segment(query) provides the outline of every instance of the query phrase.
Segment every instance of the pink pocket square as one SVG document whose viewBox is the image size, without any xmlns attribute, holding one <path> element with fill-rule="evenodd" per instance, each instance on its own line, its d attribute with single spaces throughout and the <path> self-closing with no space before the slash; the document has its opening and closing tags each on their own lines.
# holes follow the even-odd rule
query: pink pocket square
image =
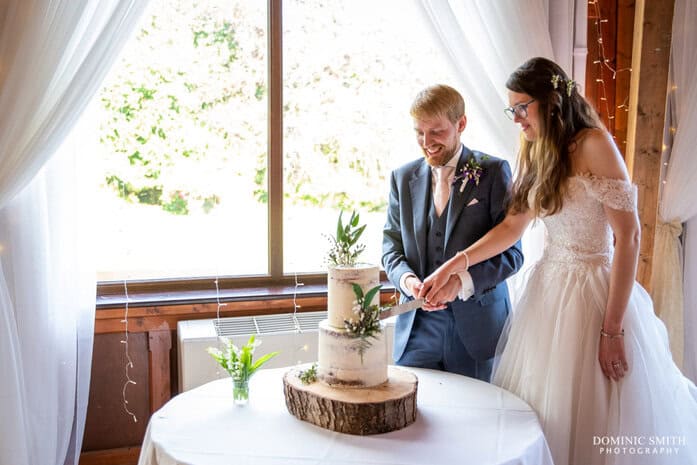
<svg viewBox="0 0 697 465">
<path fill-rule="evenodd" d="M 474 198 L 465 206 L 469 207 L 475 205 L 479 203 L 478 199 Z"/>
</svg>

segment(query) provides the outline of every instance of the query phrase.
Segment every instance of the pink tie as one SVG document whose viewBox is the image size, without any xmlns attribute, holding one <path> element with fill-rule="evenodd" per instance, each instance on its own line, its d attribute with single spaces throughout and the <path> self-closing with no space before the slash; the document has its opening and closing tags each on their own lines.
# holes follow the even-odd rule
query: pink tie
<svg viewBox="0 0 697 465">
<path fill-rule="evenodd" d="M 434 198 L 434 203 L 436 210 L 437 216 L 440 217 L 447 204 L 450 195 L 451 183 L 451 175 L 453 171 L 453 167 L 447 166 L 433 167 L 433 173 L 436 177 L 435 190 L 433 198 Z"/>
</svg>

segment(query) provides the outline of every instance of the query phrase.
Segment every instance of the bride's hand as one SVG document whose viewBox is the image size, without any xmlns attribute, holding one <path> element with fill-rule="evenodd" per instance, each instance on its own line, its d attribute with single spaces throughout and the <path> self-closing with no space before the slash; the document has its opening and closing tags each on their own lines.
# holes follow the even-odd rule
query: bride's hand
<svg viewBox="0 0 697 465">
<path fill-rule="evenodd" d="M 417 297 L 420 298 L 425 298 L 427 302 L 435 299 L 436 295 L 447 283 L 450 278 L 451 273 L 445 264 L 444 264 L 433 273 L 425 279 Z"/>
<path fill-rule="evenodd" d="M 608 378 L 617 381 L 625 375 L 629 368 L 625 353 L 624 342 L 624 337 L 618 337 L 612 338 L 601 335 L 600 339 L 599 354 L 599 363 L 604 375 Z"/>
</svg>

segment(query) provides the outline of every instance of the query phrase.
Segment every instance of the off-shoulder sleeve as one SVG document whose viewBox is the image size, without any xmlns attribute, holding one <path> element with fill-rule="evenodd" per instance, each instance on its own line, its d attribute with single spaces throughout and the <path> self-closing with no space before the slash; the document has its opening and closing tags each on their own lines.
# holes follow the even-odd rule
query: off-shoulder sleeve
<svg viewBox="0 0 697 465">
<path fill-rule="evenodd" d="M 613 209 L 624 211 L 634 211 L 637 207 L 637 186 L 625 180 L 592 176 L 588 176 L 585 183 L 589 193 L 603 204 Z"/>
</svg>

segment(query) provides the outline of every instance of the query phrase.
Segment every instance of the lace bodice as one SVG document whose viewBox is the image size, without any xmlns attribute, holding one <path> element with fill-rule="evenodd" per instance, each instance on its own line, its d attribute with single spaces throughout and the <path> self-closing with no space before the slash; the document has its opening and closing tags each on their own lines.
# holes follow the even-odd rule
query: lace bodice
<svg viewBox="0 0 697 465">
<path fill-rule="evenodd" d="M 559 262 L 600 264 L 609 265 L 612 255 L 613 236 L 605 213 L 604 206 L 623 211 L 632 211 L 636 209 L 637 201 L 637 187 L 624 180 L 597 177 L 589 175 L 577 175 L 569 178 L 569 188 L 561 211 L 542 218 L 547 230 L 545 250 L 543 259 Z"/>
</svg>

